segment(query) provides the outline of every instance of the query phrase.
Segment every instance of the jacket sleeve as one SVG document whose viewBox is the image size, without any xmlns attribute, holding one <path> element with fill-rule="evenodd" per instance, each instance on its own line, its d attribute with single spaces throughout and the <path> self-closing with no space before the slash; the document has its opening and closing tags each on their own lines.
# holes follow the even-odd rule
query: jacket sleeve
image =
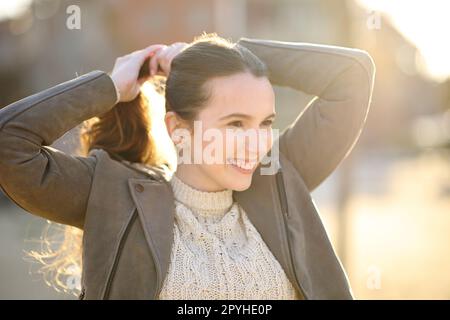
<svg viewBox="0 0 450 320">
<path fill-rule="evenodd" d="M 286 86 L 314 96 L 307 106 L 289 126 L 280 133 L 279 140 L 279 149 L 293 164 L 304 180 L 306 185 L 310 191 L 314 190 L 325 178 L 329 176 L 344 158 L 348 155 L 360 136 L 362 129 L 367 117 L 371 100 L 375 75 L 375 65 L 370 55 L 364 50 L 353 48 L 298 42 L 289 42 L 260 39 L 240 38 L 238 43 L 251 51 L 267 65 L 269 70 L 269 79 L 273 85 Z"/>
<path fill-rule="evenodd" d="M 83 228 L 84 217 L 97 158 L 93 155 L 86 157 L 70 155 L 49 146 L 57 139 L 71 129 L 88 119 L 108 111 L 114 106 L 117 100 L 117 94 L 112 80 L 108 74 L 102 71 L 96 70 L 71 80 L 67 81 L 18 101 L 0 109 L 0 184 L 4 193 L 21 208 L 31 213 L 56 222 Z"/>
</svg>

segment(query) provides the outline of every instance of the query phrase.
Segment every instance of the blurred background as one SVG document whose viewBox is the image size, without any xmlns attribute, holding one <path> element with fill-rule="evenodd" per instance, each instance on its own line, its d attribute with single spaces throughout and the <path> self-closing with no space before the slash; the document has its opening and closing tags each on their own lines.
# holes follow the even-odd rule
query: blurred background
<svg viewBox="0 0 450 320">
<path fill-rule="evenodd" d="M 0 2 L 0 107 L 36 92 L 96 69 L 111 71 L 115 58 L 154 43 L 190 42 L 204 31 L 213 32 L 236 41 L 241 37 L 320 43 L 360 48 L 368 51 L 375 60 L 377 70 L 373 99 L 366 126 L 352 153 L 312 195 L 338 254 L 348 274 L 356 299 L 450 299 L 450 43 L 448 39 L 450 2 L 439 0 L 198 0 L 193 1 L 167 0 L 144 1 L 140 0 L 65 1 L 59 0 L 15 0 Z M 47 221 L 26 213 L 0 194 L 0 299 L 75 299 L 73 295 L 56 291 L 47 285 L 37 272 L 38 266 L 25 260 L 25 251 L 35 248 Z M 298 115 L 312 97 L 290 89 L 277 87 L 277 120 L 275 127 L 282 129 Z M 78 128 L 74 128 L 54 143 L 54 147 L 73 153 L 78 144 Z"/>
</svg>

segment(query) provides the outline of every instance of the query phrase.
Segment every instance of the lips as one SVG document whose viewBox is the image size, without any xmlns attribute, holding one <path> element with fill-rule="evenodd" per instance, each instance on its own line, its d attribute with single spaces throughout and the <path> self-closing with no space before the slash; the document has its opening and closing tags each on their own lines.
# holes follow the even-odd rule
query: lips
<svg viewBox="0 0 450 320">
<path fill-rule="evenodd" d="M 227 164 L 231 165 L 234 168 L 243 173 L 249 174 L 247 173 L 252 173 L 256 167 L 257 163 L 256 161 L 247 161 L 240 159 L 227 159 Z"/>
</svg>

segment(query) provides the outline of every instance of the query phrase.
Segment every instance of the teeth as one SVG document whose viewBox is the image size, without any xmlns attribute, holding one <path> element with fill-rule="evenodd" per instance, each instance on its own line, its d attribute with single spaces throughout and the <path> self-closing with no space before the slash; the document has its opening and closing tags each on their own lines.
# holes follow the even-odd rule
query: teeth
<svg viewBox="0 0 450 320">
<path fill-rule="evenodd" d="M 238 159 L 228 159 L 228 163 L 230 163 L 231 164 L 247 170 L 248 170 L 252 169 L 255 165 L 256 163 L 255 161 L 251 161 L 246 163 L 244 160 Z"/>
</svg>

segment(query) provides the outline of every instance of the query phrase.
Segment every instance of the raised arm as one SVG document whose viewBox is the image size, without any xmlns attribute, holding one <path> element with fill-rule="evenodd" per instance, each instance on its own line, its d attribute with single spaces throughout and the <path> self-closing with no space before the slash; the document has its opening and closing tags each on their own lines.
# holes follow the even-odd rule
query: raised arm
<svg viewBox="0 0 450 320">
<path fill-rule="evenodd" d="M 117 100 L 116 90 L 110 76 L 102 71 L 93 71 L 87 74 L 32 95 L 0 109 L 0 184 L 3 191 L 9 198 L 26 211 L 53 221 L 83 228 L 84 216 L 96 162 L 95 156 L 84 157 L 68 155 L 50 146 L 53 142 L 75 126 L 90 118 L 101 114 L 111 109 Z"/>
<path fill-rule="evenodd" d="M 146 48 L 138 50 L 117 59 L 111 76 L 102 71 L 94 71 L 72 80 L 60 84 L 11 104 L 0 110 L 0 184 L 5 194 L 18 205 L 29 212 L 56 222 L 83 228 L 86 209 L 97 159 L 94 152 L 87 157 L 69 155 L 49 146 L 57 139 L 83 121 L 111 110 L 116 103 L 130 101 L 138 95 L 141 85 L 148 77 L 139 78 L 139 70 L 146 59 L 154 55 L 164 45 L 152 45 Z"/>
<path fill-rule="evenodd" d="M 279 150 L 291 161 L 302 177 L 310 191 L 314 190 L 324 179 L 330 175 L 344 158 L 349 154 L 359 137 L 368 114 L 373 88 L 375 73 L 375 66 L 373 60 L 367 52 L 359 49 L 299 42 L 288 42 L 260 39 L 241 38 L 237 43 L 247 48 L 268 65 L 270 82 L 275 85 L 289 87 L 315 96 L 309 103 L 301 114 L 279 135 Z"/>
</svg>

